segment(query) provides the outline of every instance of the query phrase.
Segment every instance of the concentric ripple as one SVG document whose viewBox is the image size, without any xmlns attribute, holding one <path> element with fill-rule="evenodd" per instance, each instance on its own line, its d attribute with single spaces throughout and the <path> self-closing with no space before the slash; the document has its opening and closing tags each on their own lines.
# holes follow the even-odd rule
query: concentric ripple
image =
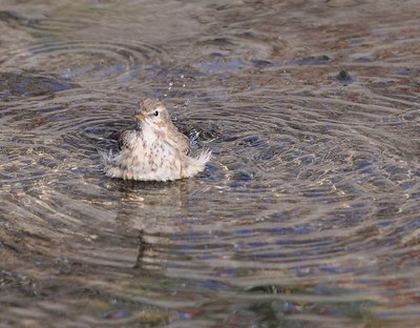
<svg viewBox="0 0 420 328">
<path fill-rule="evenodd" d="M 418 209 L 416 176 L 419 168 L 411 154 L 414 144 L 402 138 L 392 125 L 376 125 L 390 117 L 402 125 L 407 134 L 414 133 L 412 120 L 398 120 L 401 110 L 410 111 L 411 106 L 395 109 L 392 96 L 380 106 L 368 106 L 361 98 L 359 103 L 325 97 L 293 95 L 276 96 L 264 90 L 263 98 L 257 91 L 251 97 L 235 95 L 228 103 L 195 101 L 188 119 L 201 128 L 200 134 L 212 131 L 210 147 L 215 151 L 216 159 L 202 179 L 207 182 L 186 199 L 182 197 L 185 186 L 150 189 L 135 188 L 135 198 L 126 186 L 118 211 L 119 221 L 125 226 L 143 230 L 152 246 L 145 254 L 145 267 L 152 269 L 159 263 L 165 266 L 166 274 L 174 279 L 181 277 L 190 283 L 207 284 L 209 289 L 225 292 L 232 289 L 244 294 L 238 298 L 248 305 L 263 299 L 269 302 L 281 299 L 279 306 L 286 306 L 291 313 L 319 315 L 324 311 L 336 311 L 338 316 L 354 311 L 353 315 L 364 317 L 365 306 L 387 308 L 393 300 L 379 288 L 384 282 L 404 279 L 404 272 L 396 276 L 393 267 L 399 263 L 400 256 L 407 257 L 407 262 L 400 264 L 410 268 L 414 260 L 409 260 L 412 249 L 405 246 L 419 240 L 417 234 L 408 233 L 413 222 L 413 215 Z M 400 296 L 415 292 L 408 284 L 397 291 Z M 207 214 L 212 220 L 202 218 L 202 198 L 207 204 Z M 157 214 L 152 206 L 160 201 L 166 210 Z M 381 278 L 377 280 L 371 276 L 381 266 Z M 139 205 L 143 210 L 144 220 L 135 215 Z M 224 311 L 199 307 L 202 312 Z M 209 122 L 215 122 L 216 130 L 208 130 Z M 393 245 L 392 250 L 386 246 L 390 241 Z M 303 309 L 299 306 L 302 302 L 308 305 Z M 236 298 L 230 305 L 235 308 Z M 406 299 L 408 305 L 414 299 Z"/>
<path fill-rule="evenodd" d="M 152 45 L 130 41 L 126 43 L 117 42 L 76 40 L 66 41 L 49 41 L 45 40 L 26 49 L 22 49 L 12 55 L 5 61 L 4 66 L 9 68 L 17 68 L 27 70 L 38 69 L 42 67 L 48 67 L 48 72 L 56 75 L 61 78 L 81 84 L 100 84 L 112 87 L 116 83 L 123 84 L 135 80 L 144 80 L 149 65 L 161 65 L 169 59 L 164 50 Z"/>
<path fill-rule="evenodd" d="M 78 2 L 63 0 L 45 5 L 11 1 L 0 5 L 0 30 L 3 34 L 0 59 L 0 313 L 3 326 L 99 327 L 144 326 L 207 327 L 416 327 L 419 321 L 419 153 L 418 50 L 417 1 L 405 1 L 403 6 L 387 0 L 378 5 L 368 1 L 258 1 L 214 2 L 147 1 L 126 3 L 115 1 Z M 132 125 L 131 115 L 141 97 L 163 97 L 177 126 L 193 140 L 193 152 L 209 147 L 214 156 L 204 172 L 192 179 L 169 183 L 145 183 L 105 178 L 98 150 L 116 148 L 114 133 Z"/>
</svg>

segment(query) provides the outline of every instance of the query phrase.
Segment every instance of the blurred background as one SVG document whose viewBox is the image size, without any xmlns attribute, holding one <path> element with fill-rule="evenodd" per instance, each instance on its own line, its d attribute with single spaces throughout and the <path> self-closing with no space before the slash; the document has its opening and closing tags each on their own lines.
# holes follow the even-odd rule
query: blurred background
<svg viewBox="0 0 420 328">
<path fill-rule="evenodd" d="M 0 327 L 390 327 L 414 327 L 420 325 L 420 235 L 419 132 L 420 56 L 419 1 L 363 0 L 216 1 L 150 0 L 140 1 L 0 0 Z M 171 183 L 126 182 L 105 177 L 97 150 L 117 148 L 112 135 L 131 124 L 131 116 L 139 100 L 149 96 L 164 100 L 177 126 L 190 137 L 197 136 L 192 152 L 209 147 L 214 155 L 205 172 L 195 178 Z"/>
</svg>

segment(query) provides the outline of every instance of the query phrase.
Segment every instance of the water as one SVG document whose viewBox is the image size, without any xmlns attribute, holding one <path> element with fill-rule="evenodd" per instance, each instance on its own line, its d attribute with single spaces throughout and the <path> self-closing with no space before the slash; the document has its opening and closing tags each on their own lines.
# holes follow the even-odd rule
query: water
<svg viewBox="0 0 420 328">
<path fill-rule="evenodd" d="M 420 248 L 419 157 L 420 31 L 418 27 L 419 1 L 309 1 L 32 1 L 2 0 L 0 4 L 0 319 L 3 327 L 109 327 L 167 326 L 174 327 L 413 327 L 420 324 Z M 215 156 L 205 172 L 196 178 L 172 183 L 125 182 L 104 177 L 97 150 L 116 147 L 111 135 L 131 124 L 130 118 L 138 100 L 149 96 L 164 99 L 178 126 L 192 137 L 199 133 L 194 149 L 210 148 Z"/>
</svg>

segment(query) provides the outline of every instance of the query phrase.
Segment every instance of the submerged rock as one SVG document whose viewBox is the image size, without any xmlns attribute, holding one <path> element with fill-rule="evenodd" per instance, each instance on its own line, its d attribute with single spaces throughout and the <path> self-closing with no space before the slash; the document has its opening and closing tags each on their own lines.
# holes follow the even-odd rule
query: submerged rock
<svg viewBox="0 0 420 328">
<path fill-rule="evenodd" d="M 35 20 L 29 19 L 20 15 L 17 13 L 13 11 L 3 10 L 4 11 L 0 11 L 0 21 L 2 21 L 11 25 L 30 26 L 35 22 Z"/>
<path fill-rule="evenodd" d="M 310 56 L 294 60 L 293 63 L 296 65 L 323 65 L 328 63 L 332 60 L 331 59 L 328 55 L 322 55 L 318 56 Z"/>
<path fill-rule="evenodd" d="M 353 79 L 349 73 L 345 70 L 342 70 L 336 75 L 336 79 L 340 82 L 346 85 L 351 83 L 352 81 L 353 83 Z"/>
<path fill-rule="evenodd" d="M 73 88 L 77 86 L 76 84 L 63 80 L 61 80 L 53 76 L 47 76 L 39 74 L 27 72 L 0 72 L 0 99 L 10 96 L 36 96 L 52 94 L 56 92 Z"/>
</svg>

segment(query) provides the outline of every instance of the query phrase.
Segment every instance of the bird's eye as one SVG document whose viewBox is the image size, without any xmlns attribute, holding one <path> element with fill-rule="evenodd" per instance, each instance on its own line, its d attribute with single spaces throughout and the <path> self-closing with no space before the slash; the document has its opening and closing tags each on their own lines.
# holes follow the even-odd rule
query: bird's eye
<svg viewBox="0 0 420 328">
<path fill-rule="evenodd" d="M 154 117 L 155 115 L 157 117 L 159 114 L 158 110 L 157 112 L 156 110 L 154 113 Z"/>
</svg>

